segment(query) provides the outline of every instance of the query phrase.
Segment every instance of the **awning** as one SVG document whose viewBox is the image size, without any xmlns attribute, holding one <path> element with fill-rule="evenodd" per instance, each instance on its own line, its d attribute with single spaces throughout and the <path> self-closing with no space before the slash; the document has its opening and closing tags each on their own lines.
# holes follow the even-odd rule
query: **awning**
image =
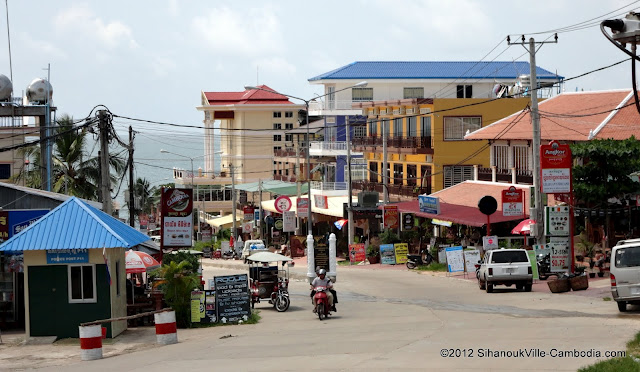
<svg viewBox="0 0 640 372">
<path fill-rule="evenodd" d="M 267 180 L 262 182 L 262 192 L 268 192 L 279 195 L 286 195 L 288 196 L 297 194 L 297 187 L 296 183 L 274 180 Z M 245 183 L 236 185 L 234 189 L 248 192 L 259 192 L 260 188 L 260 182 L 253 182 L 251 183 Z M 301 186 L 301 192 L 306 193 L 308 189 L 308 185 L 306 183 Z"/>
<path fill-rule="evenodd" d="M 414 213 L 416 216 L 433 219 L 437 219 L 441 221 L 449 221 L 458 224 L 479 227 L 484 226 L 487 222 L 487 216 L 481 213 L 477 207 L 471 207 L 447 203 L 440 203 L 441 214 L 433 214 L 420 212 L 418 201 L 417 200 L 400 203 L 392 204 L 398 206 L 398 211 L 402 213 Z M 491 216 L 490 223 L 496 223 L 526 219 L 526 216 L 503 216 L 501 211 L 497 211 Z"/>
<path fill-rule="evenodd" d="M 344 203 L 348 202 L 348 196 L 327 196 L 327 208 L 318 208 L 315 203 L 315 198 L 312 198 L 312 213 L 315 213 L 329 216 L 341 218 L 344 216 Z M 275 208 L 275 200 L 262 201 L 262 209 L 268 211 L 275 213 L 280 213 Z M 297 197 L 290 197 L 292 204 L 291 211 L 297 211 Z M 352 202 L 357 202 L 357 197 L 352 197 Z M 307 195 L 302 195 L 303 199 L 307 197 Z M 307 217 L 307 215 L 298 217 Z"/>
<path fill-rule="evenodd" d="M 218 228 L 223 228 L 232 227 L 233 223 L 233 216 L 234 215 L 230 214 L 225 216 L 206 220 L 207 223 L 212 226 Z M 237 211 L 236 216 L 236 222 L 242 222 L 244 219 L 242 211 Z"/>
</svg>

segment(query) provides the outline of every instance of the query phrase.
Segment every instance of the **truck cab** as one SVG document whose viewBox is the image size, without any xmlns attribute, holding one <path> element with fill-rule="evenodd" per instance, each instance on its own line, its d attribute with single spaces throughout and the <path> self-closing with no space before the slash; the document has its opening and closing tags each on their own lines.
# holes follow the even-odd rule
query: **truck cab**
<svg viewBox="0 0 640 372">
<path fill-rule="evenodd" d="M 241 258 L 247 263 L 247 258 L 251 255 L 258 252 L 264 252 L 268 250 L 262 240 L 248 240 L 244 242 L 244 246 L 242 252 Z"/>
</svg>

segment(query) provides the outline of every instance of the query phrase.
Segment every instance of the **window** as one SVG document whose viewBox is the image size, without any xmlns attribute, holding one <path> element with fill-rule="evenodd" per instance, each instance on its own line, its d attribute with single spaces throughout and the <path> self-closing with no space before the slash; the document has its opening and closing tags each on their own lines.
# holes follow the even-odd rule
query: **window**
<svg viewBox="0 0 640 372">
<path fill-rule="evenodd" d="M 68 276 L 69 298 L 69 303 L 97 303 L 96 292 L 96 286 L 95 265 L 68 265 Z"/>
<path fill-rule="evenodd" d="M 282 140 L 281 137 L 283 136 L 279 135 L 273 135 L 273 140 L 277 142 Z"/>
<path fill-rule="evenodd" d="M 426 116 L 421 117 L 421 122 L 420 135 L 423 137 L 430 137 L 431 135 L 431 116 Z"/>
<path fill-rule="evenodd" d="M 394 120 L 393 118 L 394 124 L 394 137 L 402 137 L 403 135 L 403 122 L 402 118 L 395 118 Z"/>
<path fill-rule="evenodd" d="M 444 166 L 444 186 L 445 188 L 453 186 L 467 180 L 473 180 L 473 166 Z"/>
<path fill-rule="evenodd" d="M 275 146 L 273 147 L 274 153 L 275 153 L 281 150 L 281 146 Z"/>
<path fill-rule="evenodd" d="M 377 183 L 378 181 L 378 163 L 376 162 L 370 162 L 369 170 L 369 181 L 373 183 Z"/>
<path fill-rule="evenodd" d="M 289 169 L 287 169 L 289 168 L 285 169 L 285 176 L 289 176 Z"/>
<path fill-rule="evenodd" d="M 518 170 L 529 170 L 529 156 L 528 147 L 524 146 L 513 146 L 513 155 L 514 167 Z"/>
<path fill-rule="evenodd" d="M 285 113 L 285 117 L 288 118 L 292 118 L 293 116 L 293 112 L 289 111 L 286 111 Z"/>
<path fill-rule="evenodd" d="M 407 185 L 412 186 L 416 186 L 417 182 L 417 165 L 413 165 L 409 164 L 407 166 Z"/>
<path fill-rule="evenodd" d="M 481 128 L 481 117 L 444 117 L 444 130 L 445 140 L 463 140 L 465 135 L 467 131 L 472 132 L 476 130 Z"/>
<path fill-rule="evenodd" d="M 368 128 L 369 136 L 373 137 L 377 136 L 377 124 L 379 124 L 375 121 L 372 121 L 368 123 Z"/>
<path fill-rule="evenodd" d="M 282 117 L 282 113 L 280 112 L 273 112 L 273 118 L 280 118 Z"/>
<path fill-rule="evenodd" d="M 522 250 L 510 250 L 506 250 L 494 251 L 491 258 L 491 263 L 498 263 L 500 264 L 518 262 L 529 262 L 529 260 L 526 252 Z"/>
<path fill-rule="evenodd" d="M 417 137 L 416 117 L 407 117 L 407 135 L 410 137 Z"/>
<path fill-rule="evenodd" d="M 281 130 L 281 123 L 274 123 L 273 125 L 273 129 L 276 130 Z"/>
<path fill-rule="evenodd" d="M 636 267 L 640 266 L 640 247 L 630 247 L 628 248 L 618 248 L 616 251 L 614 261 L 615 267 Z"/>
<path fill-rule="evenodd" d="M 328 105 L 329 103 L 328 109 L 335 109 L 335 87 L 333 86 L 329 86 L 328 85 L 326 95 L 327 95 Z"/>
<path fill-rule="evenodd" d="M 509 161 L 508 157 L 509 153 L 509 146 L 493 146 L 493 154 L 492 165 L 496 166 L 497 169 L 509 169 Z"/>
<path fill-rule="evenodd" d="M 457 98 L 472 98 L 472 85 L 457 85 Z"/>
<path fill-rule="evenodd" d="M 11 176 L 11 164 L 0 164 L 0 179 L 9 179 Z"/>
<path fill-rule="evenodd" d="M 294 141 L 293 140 L 293 134 L 286 134 L 285 137 L 285 141 L 290 142 Z"/>
<path fill-rule="evenodd" d="M 372 101 L 373 99 L 373 88 L 352 88 L 352 101 Z"/>
<path fill-rule="evenodd" d="M 393 167 L 393 184 L 398 185 L 402 185 L 403 181 L 403 164 L 394 164 Z"/>
<path fill-rule="evenodd" d="M 337 141 L 337 127 L 333 126 L 334 127 L 329 127 L 326 129 L 327 133 L 327 140 L 333 142 Z"/>
<path fill-rule="evenodd" d="M 288 130 L 293 129 L 293 123 L 286 123 L 285 125 L 285 129 Z"/>
<path fill-rule="evenodd" d="M 357 126 L 353 128 L 354 138 L 358 138 L 365 137 L 368 135 L 366 134 L 367 128 L 364 126 Z"/>
<path fill-rule="evenodd" d="M 424 98 L 424 88 L 418 87 L 412 87 L 408 88 L 404 88 L 404 99 Z"/>
</svg>

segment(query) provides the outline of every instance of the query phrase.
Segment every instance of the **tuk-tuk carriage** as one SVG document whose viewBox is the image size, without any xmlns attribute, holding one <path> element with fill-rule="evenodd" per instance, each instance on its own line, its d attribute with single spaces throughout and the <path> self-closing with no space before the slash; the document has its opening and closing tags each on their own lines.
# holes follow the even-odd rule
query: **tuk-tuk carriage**
<svg viewBox="0 0 640 372">
<path fill-rule="evenodd" d="M 289 308 L 290 302 L 288 290 L 289 276 L 289 266 L 292 259 L 277 253 L 267 252 L 259 252 L 247 257 L 247 262 L 249 265 L 249 275 L 251 291 L 251 307 L 254 308 L 255 304 L 265 299 L 279 312 L 284 312 Z"/>
</svg>

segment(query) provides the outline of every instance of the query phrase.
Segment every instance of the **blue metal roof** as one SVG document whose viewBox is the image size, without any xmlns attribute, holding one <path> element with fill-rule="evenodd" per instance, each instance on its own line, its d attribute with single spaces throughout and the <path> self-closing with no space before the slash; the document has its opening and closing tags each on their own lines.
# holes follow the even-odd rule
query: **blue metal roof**
<svg viewBox="0 0 640 372">
<path fill-rule="evenodd" d="M 461 61 L 456 62 L 434 61 L 415 61 L 395 62 L 389 61 L 367 62 L 356 61 L 350 64 L 309 79 L 309 81 L 314 81 L 334 79 L 470 79 L 514 79 L 521 75 L 530 73 L 530 63 L 517 61 L 487 62 Z M 559 80 L 564 78 L 538 66 L 536 72 L 538 79 L 550 79 Z"/>
<path fill-rule="evenodd" d="M 67 249 L 115 248 L 119 247 L 130 248 L 150 239 L 150 237 L 125 224 L 113 217 L 103 212 L 75 197 L 72 197 L 12 238 L 0 245 L 0 251 L 52 250 Z"/>
</svg>

